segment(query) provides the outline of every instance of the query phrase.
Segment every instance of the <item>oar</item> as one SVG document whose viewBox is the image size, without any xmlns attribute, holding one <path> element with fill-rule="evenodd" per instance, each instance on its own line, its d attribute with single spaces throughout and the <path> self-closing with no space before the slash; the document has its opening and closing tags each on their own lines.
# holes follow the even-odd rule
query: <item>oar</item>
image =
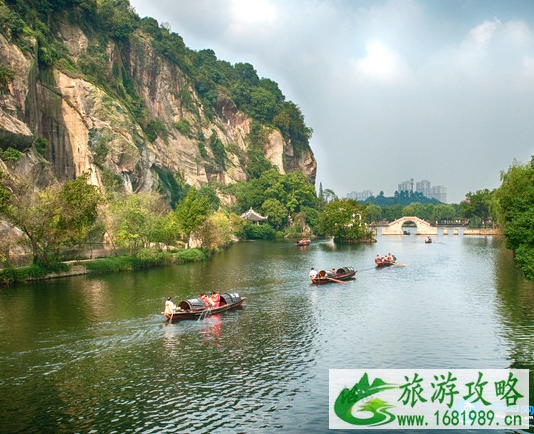
<svg viewBox="0 0 534 434">
<path fill-rule="evenodd" d="M 349 282 L 346 282 L 335 279 L 327 277 L 327 279 L 334 281 L 338 283 L 342 283 L 345 284 Z"/>
<path fill-rule="evenodd" d="M 203 315 L 205 319 L 209 314 L 211 310 L 211 308 L 207 308 L 205 311 L 201 312 L 201 313 L 197 321 L 199 321 L 202 319 Z"/>
<path fill-rule="evenodd" d="M 396 265 L 405 267 L 408 265 L 404 264 L 401 264 L 395 263 L 392 265 Z"/>
</svg>

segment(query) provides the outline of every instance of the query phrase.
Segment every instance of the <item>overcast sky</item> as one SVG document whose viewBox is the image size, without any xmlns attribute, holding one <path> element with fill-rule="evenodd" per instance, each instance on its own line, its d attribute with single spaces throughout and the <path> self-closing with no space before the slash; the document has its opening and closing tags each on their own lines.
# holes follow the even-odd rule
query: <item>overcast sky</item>
<svg viewBox="0 0 534 434">
<path fill-rule="evenodd" d="M 276 81 L 286 97 L 301 108 L 307 125 L 314 130 L 311 146 L 318 163 L 316 187 L 331 188 L 341 197 L 352 191 L 372 190 L 376 196 L 381 190 L 391 196 L 400 182 L 413 178 L 417 181 L 424 179 L 447 188 L 448 203 L 459 203 L 467 192 L 500 186 L 500 173 L 516 161 L 526 163 L 534 153 L 534 1 L 527 0 L 130 0 L 140 17 L 150 16 L 162 23 L 169 23 L 171 30 L 181 35 L 189 49 L 212 48 L 220 60 L 252 63 L 260 76 Z"/>
</svg>

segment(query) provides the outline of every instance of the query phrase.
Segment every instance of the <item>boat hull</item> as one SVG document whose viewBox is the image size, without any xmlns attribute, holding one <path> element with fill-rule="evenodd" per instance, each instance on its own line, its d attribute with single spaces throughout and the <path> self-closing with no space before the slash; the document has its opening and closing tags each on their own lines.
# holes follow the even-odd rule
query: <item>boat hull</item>
<svg viewBox="0 0 534 434">
<path fill-rule="evenodd" d="M 353 280 L 354 278 L 355 273 L 349 276 L 344 276 L 332 278 L 312 278 L 311 280 L 313 284 L 324 284 L 331 283 L 335 282 L 335 280 L 341 280 L 342 281 Z M 336 279 L 334 280 L 331 279 Z"/>
<path fill-rule="evenodd" d="M 172 314 L 172 319 L 170 313 L 165 313 L 165 317 L 171 322 L 175 322 L 183 320 L 193 319 L 197 319 L 201 317 L 206 317 L 233 309 L 240 308 L 242 304 L 246 297 L 242 297 L 239 301 L 214 308 L 206 308 L 194 309 L 190 310 L 178 311 Z"/>
<path fill-rule="evenodd" d="M 357 271 L 350 267 L 343 267 L 338 270 L 338 272 L 334 274 L 334 272 L 329 272 L 322 270 L 318 273 L 317 273 L 316 277 L 310 278 L 313 284 L 325 284 L 334 282 L 339 281 L 345 281 L 354 279 L 354 277 Z"/>
<path fill-rule="evenodd" d="M 376 262 L 376 267 L 379 268 L 387 267 L 391 266 L 395 264 L 395 262 L 385 261 L 377 263 Z"/>
</svg>

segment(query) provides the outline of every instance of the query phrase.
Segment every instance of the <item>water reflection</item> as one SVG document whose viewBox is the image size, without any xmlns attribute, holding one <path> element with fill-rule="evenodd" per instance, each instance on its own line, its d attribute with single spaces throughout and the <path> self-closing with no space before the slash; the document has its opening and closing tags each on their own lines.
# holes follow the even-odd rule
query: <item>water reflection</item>
<svg viewBox="0 0 534 434">
<path fill-rule="evenodd" d="M 201 330 L 201 334 L 205 342 L 216 345 L 216 346 L 220 347 L 221 329 L 222 320 L 220 314 L 216 314 L 204 319 L 203 323 Z"/>
</svg>

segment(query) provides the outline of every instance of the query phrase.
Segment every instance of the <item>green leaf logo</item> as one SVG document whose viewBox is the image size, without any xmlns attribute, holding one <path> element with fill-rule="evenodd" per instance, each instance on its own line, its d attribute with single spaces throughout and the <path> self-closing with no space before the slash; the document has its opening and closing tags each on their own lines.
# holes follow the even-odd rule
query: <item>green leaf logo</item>
<svg viewBox="0 0 534 434">
<path fill-rule="evenodd" d="M 389 384 L 377 377 L 370 386 L 367 373 L 366 372 L 362 377 L 359 382 L 355 384 L 351 390 L 347 388 L 343 389 L 336 400 L 334 406 L 334 410 L 337 416 L 343 420 L 354 425 L 380 426 L 392 422 L 396 417 L 387 411 L 394 406 L 378 398 L 367 401 L 361 404 L 358 411 L 371 413 L 371 416 L 367 418 L 357 418 L 352 413 L 353 406 L 368 397 L 385 390 L 398 388 L 398 386 L 393 384 Z"/>
</svg>

